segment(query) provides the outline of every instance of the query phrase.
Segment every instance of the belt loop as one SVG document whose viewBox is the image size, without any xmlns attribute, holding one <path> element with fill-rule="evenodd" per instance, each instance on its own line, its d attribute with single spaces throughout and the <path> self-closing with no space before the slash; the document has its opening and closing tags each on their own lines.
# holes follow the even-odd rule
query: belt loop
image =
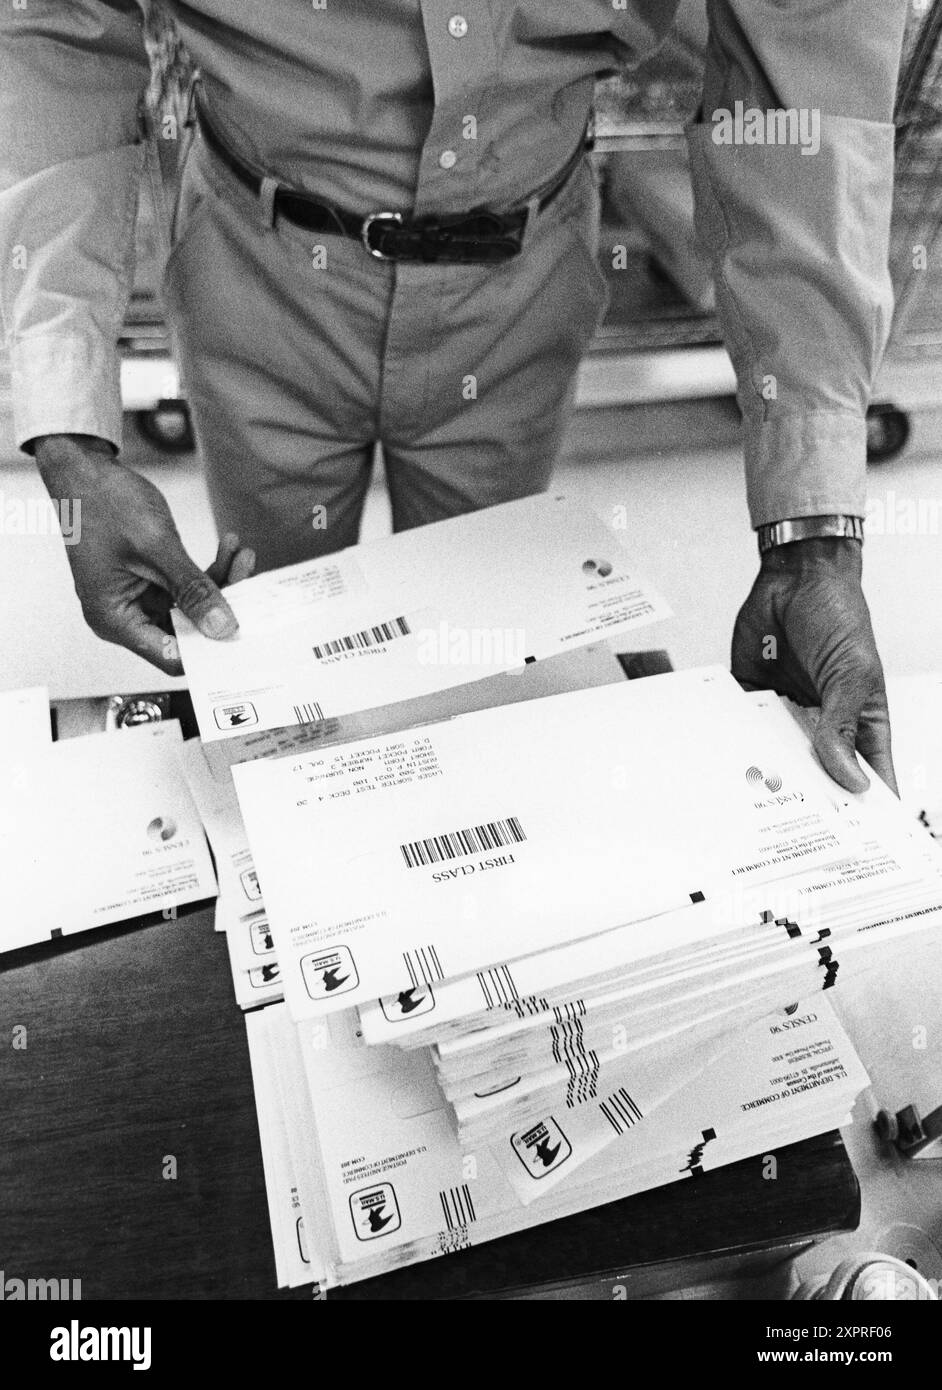
<svg viewBox="0 0 942 1390">
<path fill-rule="evenodd" d="M 197 68 L 192 72 L 184 98 L 183 110 L 184 114 L 183 125 L 186 130 L 190 130 L 196 125 L 202 80 L 201 71 Z"/>
<path fill-rule="evenodd" d="M 177 167 L 180 171 L 192 145 L 197 138 L 201 83 L 201 75 L 199 69 L 194 69 L 183 99 L 183 124 L 179 146 Z"/>
<path fill-rule="evenodd" d="M 269 176 L 261 178 L 261 184 L 258 197 L 261 214 L 264 225 L 268 227 L 273 227 L 275 222 L 275 198 L 279 185 L 277 180 Z"/>
<path fill-rule="evenodd" d="M 540 196 L 538 192 L 528 200 L 526 207 L 526 220 L 521 240 L 521 252 L 527 246 L 535 230 L 537 220 L 540 214 Z"/>
</svg>

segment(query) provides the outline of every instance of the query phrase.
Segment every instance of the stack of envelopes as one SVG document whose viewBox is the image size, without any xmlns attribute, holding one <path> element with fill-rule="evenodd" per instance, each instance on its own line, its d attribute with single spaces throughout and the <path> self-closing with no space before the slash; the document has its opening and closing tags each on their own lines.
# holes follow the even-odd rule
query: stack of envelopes
<svg viewBox="0 0 942 1390">
<path fill-rule="evenodd" d="M 518 1134 L 513 1146 L 464 1146 L 455 1133 L 451 1111 L 441 1095 L 428 1051 L 368 1046 L 357 1035 L 355 1012 L 334 1014 L 327 1023 L 292 1024 L 282 1004 L 249 1014 L 247 1020 L 279 1285 L 348 1283 L 478 1244 L 761 1153 L 774 1165 L 777 1148 L 848 1123 L 855 1095 L 867 1084 L 867 1077 L 825 996 L 817 995 L 789 1016 L 781 1015 L 738 1032 L 735 1047 L 606 1148 L 572 1172 L 571 1112 L 555 1110 Z M 534 1182 L 534 1153 L 543 1176 Z"/>
<path fill-rule="evenodd" d="M 942 862 L 930 837 L 879 783 L 852 797 L 821 772 L 804 729 L 774 696 L 748 696 L 718 667 L 504 702 L 492 692 L 468 712 L 431 716 L 422 701 L 483 675 L 499 682 L 515 663 L 551 657 L 664 613 L 663 604 L 632 576 L 611 540 L 562 499 L 533 499 L 409 534 L 423 552 L 412 566 L 399 538 L 238 585 L 231 592 L 243 635 L 222 654 L 181 622 L 178 630 L 204 743 L 187 754 L 196 799 L 207 808 L 219 792 L 214 840 L 227 845 L 231 874 L 219 873 L 235 974 L 245 974 L 252 957 L 232 942 L 262 928 L 275 1002 L 247 1020 L 280 1283 L 344 1283 L 468 1246 L 719 1166 L 844 1124 L 866 1077 L 830 1004 L 847 975 L 881 965 L 908 935 L 942 922 Z M 496 653 L 473 657 L 474 634 L 520 634 Z M 249 905 L 238 898 L 244 873 L 262 893 Z M 390 720 L 375 711 L 385 701 L 400 713 Z"/>
<path fill-rule="evenodd" d="M 251 1023 L 258 1080 L 282 1115 L 289 1145 L 277 1189 L 296 1192 L 328 1281 L 352 1279 L 543 1221 L 825 1130 L 844 1121 L 866 1079 L 827 1001 L 843 976 L 880 963 L 902 937 L 942 921 L 942 880 L 936 847 L 878 782 L 861 797 L 844 794 L 822 773 L 803 730 L 777 699 L 744 695 L 726 673 L 711 667 L 461 716 L 413 731 L 235 767 L 235 784 L 261 879 L 288 1007 Z"/>
<path fill-rule="evenodd" d="M 184 771 L 215 855 L 220 886 L 215 915 L 216 930 L 225 933 L 237 1003 L 245 1010 L 283 998 L 279 966 L 258 879 L 233 782 L 232 767 L 241 762 L 283 756 L 314 744 L 324 747 L 373 734 L 405 731 L 416 725 L 417 702 L 408 701 L 325 723 L 254 733 L 235 740 L 205 743 L 191 738 L 183 748 Z M 468 685 L 421 698 L 421 720 L 448 718 L 471 709 L 511 704 L 567 689 L 576 690 L 621 680 L 621 669 L 607 646 L 594 645 L 556 656 L 514 672 L 501 673 Z"/>
<path fill-rule="evenodd" d="M 511 503 L 261 575 L 226 590 L 239 622 L 238 640 L 223 643 L 207 640 L 178 612 L 173 616 L 203 742 L 192 741 L 185 754 L 186 771 L 217 860 L 220 888 L 215 925 L 226 934 L 236 998 L 244 1010 L 282 997 L 280 974 L 250 849 L 235 798 L 231 767 L 246 760 L 280 757 L 309 744 L 326 745 L 409 728 L 433 718 L 613 680 L 609 650 L 588 645 L 670 615 L 665 602 L 637 575 L 614 535 L 578 503 L 559 495 Z"/>
</svg>

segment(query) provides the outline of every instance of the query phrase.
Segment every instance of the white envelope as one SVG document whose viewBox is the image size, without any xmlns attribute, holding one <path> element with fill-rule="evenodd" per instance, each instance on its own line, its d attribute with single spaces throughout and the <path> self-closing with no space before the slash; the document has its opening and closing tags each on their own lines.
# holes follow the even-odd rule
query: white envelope
<svg viewBox="0 0 942 1390">
<path fill-rule="evenodd" d="M 691 942 L 707 941 L 721 930 L 726 947 L 711 943 L 705 968 L 743 950 L 746 930 L 766 914 L 771 934 L 777 921 L 800 925 L 807 940 L 821 930 L 872 932 L 875 923 L 894 933 L 938 923 L 942 906 L 942 879 L 934 885 L 936 912 L 931 914 L 932 897 L 926 898 L 931 845 L 885 785 L 873 775 L 870 789 L 862 794 L 848 794 L 824 772 L 813 753 L 803 724 L 795 719 L 788 702 L 766 691 L 744 695 L 753 713 L 766 721 L 840 816 L 863 833 L 864 845 L 856 864 L 845 858 L 829 870 L 790 874 L 780 882 L 734 891 L 653 919 L 497 965 L 435 986 L 407 990 L 359 1006 L 364 1036 L 371 1042 L 414 1046 L 449 1029 L 482 1027 L 484 1015 L 519 1010 L 532 1019 L 544 1008 L 581 1006 L 586 987 L 599 989 L 598 979 L 615 979 L 625 960 L 642 959 L 642 942 L 650 942 L 651 966 L 660 974 L 667 966 L 657 958 L 661 942 L 670 941 L 693 967 Z M 632 972 L 635 983 L 644 977 L 635 965 Z"/>
<path fill-rule="evenodd" d="M 850 856 L 860 849 L 861 837 L 829 804 L 808 772 L 751 708 L 727 671 L 711 667 L 556 696 L 523 705 L 471 714 L 405 734 L 233 769 L 292 1013 L 300 1018 L 451 978 L 741 888 Z"/>
<path fill-rule="evenodd" d="M 225 594 L 241 626 L 237 637 L 224 643 L 205 639 L 181 613 L 174 612 L 175 629 L 202 738 L 208 742 L 289 725 L 310 724 L 447 689 L 612 636 L 671 614 L 663 600 L 637 576 L 615 534 L 581 505 L 562 496 L 528 498 L 408 531 L 235 584 Z"/>
<path fill-rule="evenodd" d="M 294 1174 L 284 1112 L 281 1104 L 277 1076 L 277 1061 L 273 1055 L 269 1039 L 269 1012 L 264 1010 L 246 1014 L 246 1028 L 258 1120 L 268 1207 L 273 1240 L 278 1287 L 296 1287 L 312 1282 L 327 1283 L 327 1268 L 310 1230 L 306 1229 L 297 1182 Z"/>
<path fill-rule="evenodd" d="M 216 884 L 202 826 L 182 772 L 180 727 L 175 720 L 116 732 L 69 739 L 37 750 L 20 762 L 8 761 L 0 803 L 0 838 L 4 844 L 6 907 L 4 926 L 0 930 L 1 950 L 158 911 L 171 912 L 180 906 L 216 895 Z"/>
<path fill-rule="evenodd" d="M 231 768 L 238 763 L 289 756 L 302 750 L 405 730 L 417 725 L 442 720 L 474 709 L 495 707 L 558 692 L 623 681 L 623 674 L 615 656 L 606 646 L 594 645 L 465 686 L 317 725 L 256 732 L 234 740 L 205 744 L 198 738 L 188 739 L 183 748 L 183 768 L 214 851 L 225 915 L 247 916 L 263 910 L 264 904 L 234 786 Z"/>
</svg>

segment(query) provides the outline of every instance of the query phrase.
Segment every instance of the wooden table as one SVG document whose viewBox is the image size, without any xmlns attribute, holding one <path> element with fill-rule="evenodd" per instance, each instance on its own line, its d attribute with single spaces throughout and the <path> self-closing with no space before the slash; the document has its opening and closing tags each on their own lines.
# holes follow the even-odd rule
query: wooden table
<svg viewBox="0 0 942 1390">
<path fill-rule="evenodd" d="M 81 1278 L 83 1298 L 270 1298 L 277 1294 L 244 1024 L 234 1003 L 223 937 L 213 932 L 211 909 L 132 930 L 110 929 L 0 958 L 0 1091 L 4 1099 L 4 1138 L 0 1151 L 0 1264 L 8 1276 Z M 8 1041 L 16 1025 L 26 1026 L 26 1050 L 13 1049 Z M 164 1178 L 168 1156 L 176 1161 L 176 1179 Z"/>
</svg>

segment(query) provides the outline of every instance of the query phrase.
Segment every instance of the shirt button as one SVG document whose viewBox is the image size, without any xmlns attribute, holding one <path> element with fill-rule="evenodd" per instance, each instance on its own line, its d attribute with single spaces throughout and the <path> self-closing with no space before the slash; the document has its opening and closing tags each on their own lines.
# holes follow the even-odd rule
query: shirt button
<svg viewBox="0 0 942 1390">
<path fill-rule="evenodd" d="M 453 168 L 457 161 L 457 156 L 455 150 L 446 149 L 439 155 L 439 164 L 441 168 L 448 170 Z"/>
<path fill-rule="evenodd" d="M 454 39 L 459 39 L 465 36 L 468 31 L 468 21 L 463 15 L 455 15 L 450 18 L 448 25 L 449 32 Z"/>
</svg>

